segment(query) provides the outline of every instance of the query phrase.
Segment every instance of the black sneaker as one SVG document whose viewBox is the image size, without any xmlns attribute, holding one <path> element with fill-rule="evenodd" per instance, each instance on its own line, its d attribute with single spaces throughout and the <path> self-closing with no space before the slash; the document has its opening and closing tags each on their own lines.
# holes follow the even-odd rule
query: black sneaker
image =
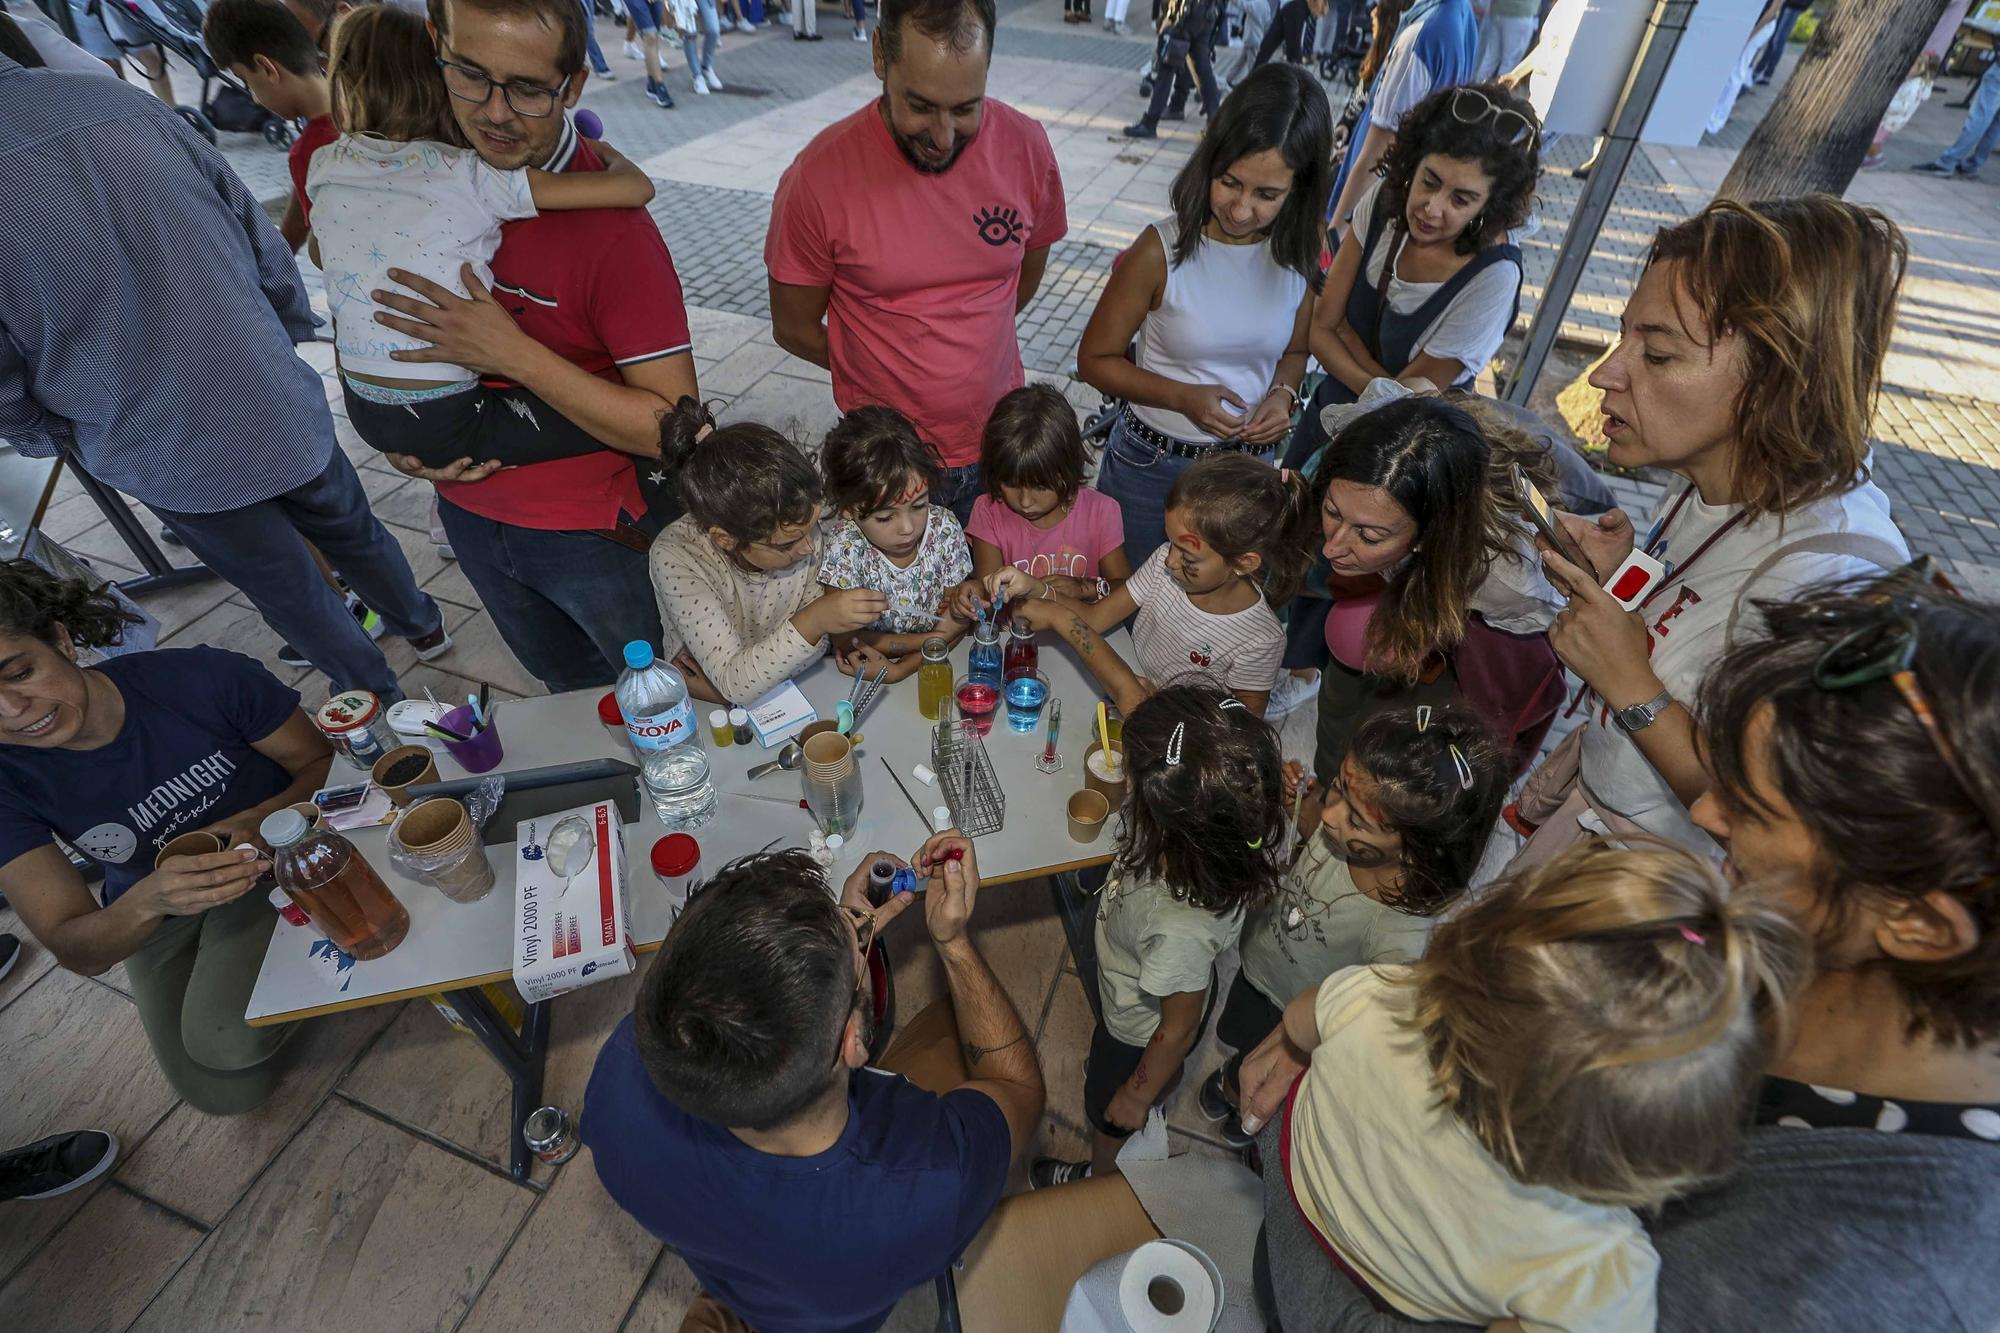
<svg viewBox="0 0 2000 1333">
<path fill-rule="evenodd" d="M 22 952 L 19 939 L 11 933 L 0 933 L 0 980 L 4 980 L 11 972 L 18 962 Z"/>
<path fill-rule="evenodd" d="M 1161 115 L 1161 122 L 1184 122 L 1186 118 L 1186 108 L 1169 106 Z"/>
<path fill-rule="evenodd" d="M 1155 127 L 1143 121 L 1123 128 L 1122 133 L 1124 137 L 1133 139 L 1146 140 L 1157 139 L 1158 135 Z"/>
<path fill-rule="evenodd" d="M 53 1197 L 77 1189 L 107 1172 L 117 1161 L 119 1146 L 116 1136 L 100 1131 L 76 1131 L 47 1138 L 0 1155 L 0 1198 L 28 1201 Z"/>
<path fill-rule="evenodd" d="M 1216 1070 L 1199 1088 L 1197 1099 L 1198 1109 L 1205 1119 L 1218 1125 L 1218 1135 L 1229 1147 L 1241 1151 L 1255 1142 L 1254 1137 L 1244 1132 L 1237 1109 L 1230 1105 L 1225 1095 L 1222 1070 Z"/>
<path fill-rule="evenodd" d="M 384 626 L 380 616 L 369 608 L 353 592 L 345 592 L 345 603 L 349 611 L 368 633 L 371 640 L 378 640 L 384 635 Z M 276 658 L 283 664 L 294 667 L 304 668 L 313 665 L 302 652 L 286 641 L 281 645 Z"/>
<path fill-rule="evenodd" d="M 1031 1189 L 1039 1189 L 1071 1183 L 1090 1178 L 1092 1171 L 1091 1164 L 1086 1161 L 1068 1161 L 1052 1158 L 1040 1158 L 1033 1163 L 1029 1176 Z"/>
</svg>

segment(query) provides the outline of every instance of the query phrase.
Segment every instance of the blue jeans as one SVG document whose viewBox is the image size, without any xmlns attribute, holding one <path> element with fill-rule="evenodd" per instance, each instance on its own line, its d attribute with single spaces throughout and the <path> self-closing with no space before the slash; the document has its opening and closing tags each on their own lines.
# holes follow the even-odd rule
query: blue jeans
<svg viewBox="0 0 2000 1333">
<path fill-rule="evenodd" d="M 1753 77 L 1757 83 L 1768 82 L 1775 74 L 1794 29 L 1809 6 L 1805 4 L 1785 4 L 1776 17 L 1773 36 L 1753 68 Z"/>
<path fill-rule="evenodd" d="M 374 516 L 352 464 L 337 447 L 320 476 L 288 492 L 243 508 L 207 513 L 185 513 L 152 506 L 205 565 L 245 594 L 274 631 L 290 642 L 339 689 L 363 687 L 390 703 L 404 696 L 381 651 L 320 574 L 304 542 L 310 541 L 366 604 L 381 615 L 387 633 L 404 638 L 423 638 L 442 627 L 441 611 L 433 600 L 418 589 L 402 548 Z"/>
<path fill-rule="evenodd" d="M 588 57 L 592 70 L 600 75 L 610 73 L 610 68 L 602 50 L 595 31 L 595 14 L 588 0 L 579 0 L 584 12 L 584 28 L 586 35 Z"/>
<path fill-rule="evenodd" d="M 943 505 L 951 511 L 963 527 L 969 523 L 972 508 L 977 499 L 985 493 L 980 463 L 975 462 L 964 466 L 943 468 L 937 485 L 932 492 L 932 502 Z"/>
<path fill-rule="evenodd" d="M 463 570 L 513 655 L 552 693 L 613 685 L 623 664 L 623 648 L 629 641 L 644 640 L 660 649 L 661 624 L 644 554 L 590 532 L 531 529 L 500 523 L 441 500 L 438 513 Z M 657 529 L 649 519 L 639 522 L 649 536 Z"/>
<path fill-rule="evenodd" d="M 1971 107 L 1956 141 L 1938 157 L 1937 162 L 1969 174 L 1979 171 L 2000 138 L 2000 61 L 1987 68 L 1975 91 Z"/>
<path fill-rule="evenodd" d="M 715 0 L 696 0 L 701 34 L 699 59 L 697 59 L 697 43 L 695 34 L 682 33 L 683 47 L 691 75 L 698 75 L 711 68 L 719 45 L 719 20 Z"/>
</svg>

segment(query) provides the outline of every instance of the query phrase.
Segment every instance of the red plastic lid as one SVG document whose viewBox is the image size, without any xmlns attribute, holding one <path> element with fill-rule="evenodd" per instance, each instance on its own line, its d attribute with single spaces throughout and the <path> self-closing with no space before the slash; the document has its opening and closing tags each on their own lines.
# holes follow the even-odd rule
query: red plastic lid
<svg viewBox="0 0 2000 1333">
<path fill-rule="evenodd" d="M 340 734 L 368 724 L 381 710 L 379 699 L 370 692 L 362 690 L 350 690 L 331 695 L 317 711 L 316 720 L 321 730 L 330 735 Z"/>
<path fill-rule="evenodd" d="M 656 841 L 651 851 L 651 864 L 656 874 L 665 877 L 679 877 L 692 872 L 699 863 L 700 849 L 696 839 L 686 833 L 673 833 Z"/>
<path fill-rule="evenodd" d="M 597 706 L 598 717 L 604 725 L 622 729 L 625 725 L 621 710 L 616 699 L 615 692 L 608 692 L 599 699 Z"/>
</svg>

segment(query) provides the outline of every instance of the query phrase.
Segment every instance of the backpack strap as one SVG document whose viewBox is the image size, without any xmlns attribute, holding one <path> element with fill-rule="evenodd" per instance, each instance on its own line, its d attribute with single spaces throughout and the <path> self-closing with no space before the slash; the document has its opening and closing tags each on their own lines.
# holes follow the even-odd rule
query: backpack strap
<svg viewBox="0 0 2000 1333">
<path fill-rule="evenodd" d="M 1746 598 L 1761 579 L 1782 561 L 1795 555 L 1821 553 L 1850 556 L 1875 565 L 1886 573 L 1908 563 L 1908 550 L 1899 550 L 1884 539 L 1860 532 L 1838 531 L 1813 535 L 1779 548 L 1758 564 L 1740 588 L 1725 629 L 1725 643 L 1733 643 Z"/>
</svg>

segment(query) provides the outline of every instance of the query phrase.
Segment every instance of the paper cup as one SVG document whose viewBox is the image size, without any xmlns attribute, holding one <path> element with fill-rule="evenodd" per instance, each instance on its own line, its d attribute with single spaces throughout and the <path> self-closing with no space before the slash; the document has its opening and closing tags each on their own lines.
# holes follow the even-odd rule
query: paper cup
<svg viewBox="0 0 2000 1333">
<path fill-rule="evenodd" d="M 389 751 L 371 767 L 371 777 L 375 785 L 387 795 L 395 806 L 401 807 L 409 804 L 408 789 L 412 786 L 436 781 L 439 776 L 431 749 L 422 745 L 403 745 Z M 399 767 L 415 767 L 414 773 L 400 782 L 392 783 L 386 778 Z"/>
<path fill-rule="evenodd" d="M 316 803 L 309 800 L 286 807 L 300 814 L 306 821 L 309 832 L 318 829 L 324 822 L 324 813 Z"/>
<path fill-rule="evenodd" d="M 824 731 L 813 735 L 803 741 L 802 747 L 805 772 L 809 781 L 834 783 L 854 768 L 853 743 L 852 738 L 830 731 Z"/>
<path fill-rule="evenodd" d="M 492 889 L 496 876 L 463 804 L 452 798 L 431 798 L 411 807 L 391 834 L 410 854 L 424 863 L 416 874 L 451 900 L 463 903 L 480 900 Z"/>
<path fill-rule="evenodd" d="M 1100 742 L 1094 741 L 1086 751 L 1084 768 L 1086 789 L 1097 792 L 1104 796 L 1110 809 L 1121 808 L 1126 796 L 1128 771 L 1124 761 L 1122 741 L 1112 741 L 1112 752 L 1118 760 L 1115 780 L 1105 776 L 1105 767 L 1100 756 L 1102 747 Z"/>
<path fill-rule="evenodd" d="M 806 725 L 792 738 L 803 748 L 810 739 L 825 734 L 837 734 L 838 723 L 836 719 L 822 719 Z M 852 747 L 858 747 L 863 741 L 863 735 L 857 731 L 844 737 Z"/>
<path fill-rule="evenodd" d="M 1110 807 L 1104 794 L 1095 790 L 1085 789 L 1072 794 L 1067 803 L 1069 836 L 1076 842 L 1086 844 L 1095 842 L 1102 832 L 1108 817 Z"/>
<path fill-rule="evenodd" d="M 157 853 L 155 863 L 156 870 L 166 860 L 172 857 L 210 854 L 225 850 L 232 840 L 227 836 L 208 831 L 197 831 L 181 834 L 168 841 Z"/>
</svg>

